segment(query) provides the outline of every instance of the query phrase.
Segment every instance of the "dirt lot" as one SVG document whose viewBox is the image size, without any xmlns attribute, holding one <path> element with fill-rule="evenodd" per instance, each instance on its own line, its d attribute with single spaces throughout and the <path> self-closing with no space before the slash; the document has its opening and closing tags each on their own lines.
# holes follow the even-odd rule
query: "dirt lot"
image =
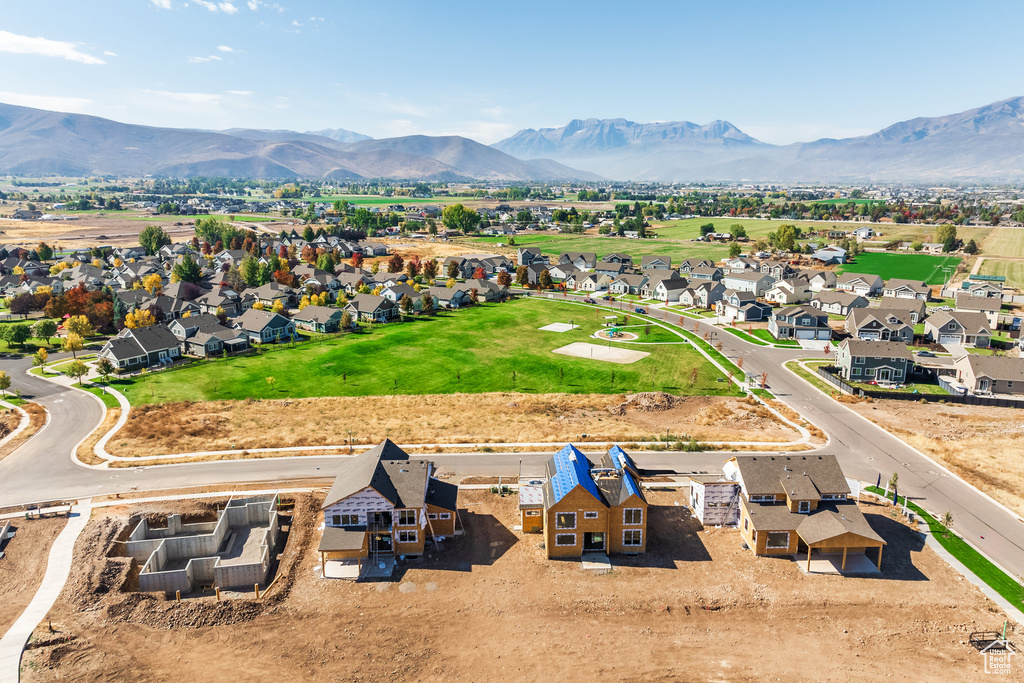
<svg viewBox="0 0 1024 683">
<path fill-rule="evenodd" d="M 592 395 L 491 393 L 466 395 L 392 396 L 323 398 L 268 401 L 228 401 L 134 407 L 125 426 L 107 445 L 111 453 L 122 456 L 148 456 L 169 453 L 267 447 L 310 446 L 343 443 L 351 425 L 359 425 L 356 434 L 359 443 L 377 443 L 388 437 L 398 443 L 549 442 L 558 443 L 576 439 L 583 432 L 593 440 L 630 441 L 654 440 L 670 432 L 676 439 L 687 433 L 702 441 L 757 440 L 786 442 L 800 437 L 796 431 L 780 422 L 756 402 L 720 397 L 675 397 L 664 394 Z"/>
<path fill-rule="evenodd" d="M 102 557 L 130 510 L 123 508 L 91 523 L 76 550 L 81 560 L 52 614 L 59 634 L 37 633 L 38 639 L 52 641 L 26 653 L 24 681 L 125 681 L 236 680 L 241 669 L 253 680 L 579 680 L 764 680 L 767 671 L 779 679 L 826 680 L 901 678 L 942 681 L 982 678 L 982 657 L 966 644 L 970 631 L 1002 627 L 1002 616 L 972 585 L 955 574 L 907 528 L 889 518 L 884 507 L 867 505 L 868 519 L 889 543 L 884 558 L 885 579 L 804 576 L 791 560 L 755 558 L 741 547 L 736 530 L 700 529 L 683 508 L 684 493 L 651 492 L 650 552 L 638 559 L 617 558 L 615 571 L 605 576 L 584 575 L 578 562 L 545 560 L 538 536 L 515 533 L 516 499 L 471 490 L 460 494 L 467 536 L 446 542 L 444 550 L 403 566 L 393 581 L 370 584 L 317 579 L 317 537 L 310 517 L 297 522 L 282 563 L 289 577 L 264 599 L 216 603 L 211 597 L 175 602 L 120 591 L 131 575 L 120 562 Z M 304 502 L 297 514 L 312 516 L 315 505 Z"/>
<path fill-rule="evenodd" d="M 3 545 L 4 556 L 0 561 L 0 634 L 4 633 L 14 623 L 31 600 L 45 573 L 49 551 L 53 541 L 67 523 L 66 517 L 29 520 L 14 520 L 15 537 Z"/>
<path fill-rule="evenodd" d="M 855 402 L 849 404 L 853 409 L 935 459 L 980 489 L 1019 514 L 1024 515 L 1024 410 L 934 403 L 923 404 L 904 401 L 875 400 L 870 402 Z"/>
<path fill-rule="evenodd" d="M 21 407 L 29 414 L 30 420 L 28 427 L 15 438 L 0 447 L 0 460 L 16 450 L 30 438 L 38 432 L 46 422 L 47 417 L 45 409 L 39 404 L 31 402 L 26 402 Z M 14 431 L 21 422 L 21 414 L 14 411 L 5 411 L 0 416 L 0 438 Z"/>
</svg>

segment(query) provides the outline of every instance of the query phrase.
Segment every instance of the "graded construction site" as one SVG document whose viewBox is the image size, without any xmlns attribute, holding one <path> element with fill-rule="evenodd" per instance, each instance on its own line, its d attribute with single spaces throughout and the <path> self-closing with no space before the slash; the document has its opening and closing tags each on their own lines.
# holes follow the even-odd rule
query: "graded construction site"
<svg viewBox="0 0 1024 683">
<path fill-rule="evenodd" d="M 357 583 L 319 578 L 320 494 L 297 495 L 281 527 L 290 531 L 275 551 L 274 578 L 257 599 L 253 590 L 175 600 L 173 595 L 137 592 L 137 565 L 125 556 L 122 542 L 143 515 L 155 522 L 175 510 L 187 521 L 212 521 L 226 501 L 127 505 L 97 510 L 76 546 L 71 578 L 51 613 L 53 633 L 43 621 L 22 661 L 24 681 L 235 681 L 243 670 L 249 680 L 455 681 L 504 680 L 764 680 L 767 673 L 784 680 L 906 679 L 944 681 L 982 678 L 983 659 L 968 643 L 971 632 L 1002 628 L 1002 612 L 923 544 L 922 536 L 898 520 L 887 504 L 862 503 L 862 509 L 888 544 L 880 578 L 806 575 L 789 559 L 753 557 L 734 529 L 702 528 L 688 512 L 685 490 L 651 490 L 648 553 L 638 558 L 615 557 L 611 574 L 591 575 L 576 561 L 548 561 L 536 535 L 518 533 L 517 497 L 463 489 L 459 498 L 466 533 L 414 562 L 400 564 L 392 581 Z"/>
</svg>

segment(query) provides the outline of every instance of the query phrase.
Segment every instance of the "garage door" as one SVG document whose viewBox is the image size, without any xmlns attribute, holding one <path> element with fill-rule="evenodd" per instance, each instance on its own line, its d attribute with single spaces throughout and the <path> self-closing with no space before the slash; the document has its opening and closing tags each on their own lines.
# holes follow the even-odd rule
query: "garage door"
<svg viewBox="0 0 1024 683">
<path fill-rule="evenodd" d="M 957 344 L 961 343 L 961 337 L 958 335 L 940 335 L 939 342 L 941 344 Z"/>
<path fill-rule="evenodd" d="M 815 339 L 815 330 L 796 330 L 796 339 Z"/>
</svg>

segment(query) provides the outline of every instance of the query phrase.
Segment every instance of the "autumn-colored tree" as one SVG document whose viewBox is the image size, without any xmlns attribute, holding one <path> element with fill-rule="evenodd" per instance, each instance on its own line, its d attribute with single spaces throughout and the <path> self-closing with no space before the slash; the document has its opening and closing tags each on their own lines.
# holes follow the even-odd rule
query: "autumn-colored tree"
<svg viewBox="0 0 1024 683">
<path fill-rule="evenodd" d="M 446 270 L 446 274 L 448 278 L 453 279 L 457 278 L 461 275 L 458 262 L 454 258 L 448 262 Z"/>
<path fill-rule="evenodd" d="M 405 268 L 406 270 L 406 274 L 411 278 L 415 278 L 419 274 L 420 268 L 420 264 L 415 260 L 410 259 L 406 264 Z"/>
<path fill-rule="evenodd" d="M 393 254 L 388 261 L 388 273 L 400 273 L 403 269 L 405 263 L 403 257 L 398 254 Z"/>
<path fill-rule="evenodd" d="M 84 349 L 84 343 L 82 337 L 74 332 L 70 332 L 64 339 L 62 346 L 63 351 L 67 352 L 69 351 L 73 353 L 73 358 L 77 358 L 77 351 Z"/>
<path fill-rule="evenodd" d="M 10 375 L 4 371 L 0 371 L 0 392 L 6 398 L 6 390 L 10 388 L 12 381 Z"/>
<path fill-rule="evenodd" d="M 265 310 L 265 305 L 261 302 L 257 301 L 252 305 L 252 309 L 261 311 Z"/>
<path fill-rule="evenodd" d="M 543 289 L 549 289 L 552 284 L 551 276 L 548 270 L 546 269 L 539 274 L 538 281 L 539 286 Z"/>
<path fill-rule="evenodd" d="M 298 306 L 298 310 L 302 310 L 311 304 L 309 295 L 304 295 L 300 300 Z"/>
<path fill-rule="evenodd" d="M 523 265 L 517 267 L 516 276 L 516 283 L 522 287 L 526 287 L 529 283 L 529 279 L 528 270 L 527 266 Z"/>
<path fill-rule="evenodd" d="M 506 271 L 501 271 L 498 275 L 497 280 L 497 284 L 502 287 L 509 287 L 512 283 L 512 279 L 510 274 Z"/>
<path fill-rule="evenodd" d="M 425 261 L 421 264 L 421 269 L 423 276 L 428 282 L 433 283 L 437 276 L 438 268 L 438 262 L 432 258 Z"/>
<path fill-rule="evenodd" d="M 108 380 L 110 375 L 114 373 L 115 369 L 111 361 L 106 358 L 101 358 L 96 362 L 95 366 L 97 370 L 103 378 L 106 383 Z"/>
<path fill-rule="evenodd" d="M 40 347 L 37 351 L 33 356 L 33 364 L 37 366 L 44 366 L 48 359 L 48 351 L 44 348 Z"/>
<path fill-rule="evenodd" d="M 142 278 L 142 287 L 154 295 L 158 294 L 162 289 L 163 284 L 162 282 L 162 278 L 159 274 L 153 273 Z"/>
<path fill-rule="evenodd" d="M 421 298 L 422 305 L 421 308 L 422 312 L 427 315 L 432 315 L 434 311 L 434 300 L 432 296 L 428 293 L 424 293 Z"/>
<path fill-rule="evenodd" d="M 360 268 L 364 261 L 364 257 L 362 253 L 358 252 L 354 252 L 351 258 L 351 264 L 353 267 Z"/>
<path fill-rule="evenodd" d="M 477 267 L 473 274 L 473 279 L 486 279 L 486 275 L 485 271 L 483 267 Z"/>
<path fill-rule="evenodd" d="M 141 329 L 153 325 L 157 322 L 153 313 L 146 309 L 137 309 L 128 313 L 125 318 L 125 327 L 132 329 Z"/>
<path fill-rule="evenodd" d="M 285 310 L 283 301 L 279 299 L 274 302 L 272 307 L 272 311 L 278 314 L 282 314 Z"/>
<path fill-rule="evenodd" d="M 381 265 L 380 260 L 376 259 L 372 261 L 370 268 L 371 274 L 375 275 L 379 273 Z"/>
<path fill-rule="evenodd" d="M 85 315 L 76 315 L 65 320 L 64 325 L 65 330 L 72 334 L 76 334 L 82 338 L 86 338 L 95 334 L 95 330 L 93 325 Z"/>
<path fill-rule="evenodd" d="M 345 311 L 342 315 L 341 322 L 341 327 L 344 331 L 352 327 L 352 316 L 349 311 Z"/>
<path fill-rule="evenodd" d="M 403 316 L 408 316 L 412 315 L 414 305 L 412 299 L 408 295 L 404 295 L 400 301 L 400 309 Z"/>
</svg>

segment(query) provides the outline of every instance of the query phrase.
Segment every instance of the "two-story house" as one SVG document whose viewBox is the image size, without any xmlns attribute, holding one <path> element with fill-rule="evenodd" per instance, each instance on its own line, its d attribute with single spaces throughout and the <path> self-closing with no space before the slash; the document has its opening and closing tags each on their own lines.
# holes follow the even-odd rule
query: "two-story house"
<svg viewBox="0 0 1024 683">
<path fill-rule="evenodd" d="M 973 393 L 1013 394 L 1020 395 L 1024 394 L 1024 359 L 1004 356 L 987 356 L 967 353 L 953 360 L 957 379 Z"/>
<path fill-rule="evenodd" d="M 756 295 L 752 292 L 727 289 L 722 294 L 722 298 L 715 305 L 716 315 L 727 322 L 753 322 L 765 320 L 771 316 L 772 309 L 769 303 L 757 301 Z"/>
<path fill-rule="evenodd" d="M 831 338 L 831 328 L 828 323 L 828 315 L 808 306 L 799 305 L 785 307 L 777 310 L 769 321 L 768 331 L 777 339 L 814 340 L 827 340 Z"/>
<path fill-rule="evenodd" d="M 848 315 L 850 311 L 856 308 L 868 308 L 869 302 L 866 298 L 852 292 L 842 292 L 829 290 L 815 292 L 809 303 L 810 306 L 830 315 Z"/>
<path fill-rule="evenodd" d="M 912 370 L 914 361 L 905 343 L 893 341 L 871 341 L 859 339 L 846 339 L 837 346 L 836 361 L 840 376 L 849 381 L 864 382 L 875 381 L 881 383 L 905 383 Z"/>
<path fill-rule="evenodd" d="M 987 348 L 990 344 L 992 334 L 987 318 L 983 313 L 975 312 L 951 311 L 939 311 L 929 316 L 924 323 L 924 331 L 927 338 L 936 343 Z"/>
<path fill-rule="evenodd" d="M 914 325 L 910 319 L 910 315 L 907 311 L 876 308 L 857 308 L 849 311 L 844 330 L 854 337 L 863 340 L 886 341 L 898 341 L 904 344 L 912 344 L 914 337 Z"/>
<path fill-rule="evenodd" d="M 862 296 L 871 297 L 880 295 L 883 291 L 884 286 L 882 278 L 877 275 L 846 272 L 838 276 L 835 287 L 840 291 L 851 291 Z"/>
<path fill-rule="evenodd" d="M 722 282 L 727 289 L 743 292 L 750 292 L 754 294 L 755 298 L 763 296 L 766 291 L 774 284 L 775 280 L 771 275 L 759 271 L 751 272 L 729 273 L 724 275 Z"/>
</svg>

